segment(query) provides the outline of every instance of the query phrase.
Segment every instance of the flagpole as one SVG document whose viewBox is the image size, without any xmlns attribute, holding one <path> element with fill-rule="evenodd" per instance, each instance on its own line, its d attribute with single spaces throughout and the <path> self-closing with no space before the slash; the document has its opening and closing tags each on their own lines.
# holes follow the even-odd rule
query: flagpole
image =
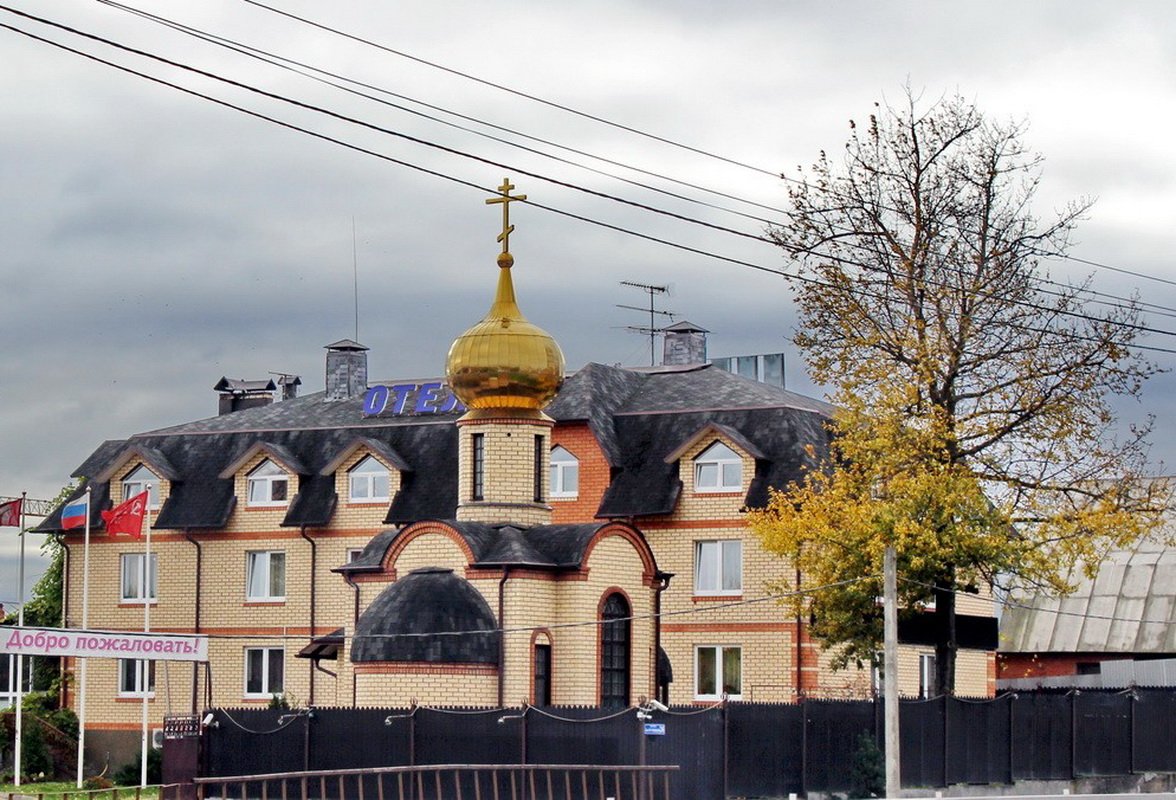
<svg viewBox="0 0 1176 800">
<path fill-rule="evenodd" d="M 147 496 L 145 504 L 146 524 L 146 553 L 144 567 L 144 633 L 150 633 L 150 604 L 153 594 L 151 559 L 151 534 L 152 530 L 150 510 L 151 484 L 146 484 Z M 141 765 L 141 787 L 147 787 L 148 708 L 150 664 L 149 660 L 143 660 L 140 665 L 142 673 L 141 677 L 143 694 L 142 699 Z"/>
<path fill-rule="evenodd" d="M 81 789 L 83 784 L 86 713 L 87 658 L 79 657 L 78 704 L 79 732 L 77 750 L 77 781 L 76 788 Z M 88 630 L 88 597 L 89 551 L 91 529 L 90 518 L 92 488 L 87 484 L 85 495 L 86 499 L 86 509 L 83 560 L 82 617 L 82 630 Z"/>
<path fill-rule="evenodd" d="M 14 761 L 14 782 L 16 786 L 21 786 L 22 760 L 23 716 L 24 655 L 18 653 L 16 658 L 17 670 L 17 680 Z M 19 600 L 18 617 L 18 627 L 24 627 L 25 583 L 25 538 L 26 516 L 25 511 L 27 492 L 22 492 L 21 499 L 19 567 L 18 570 L 18 596 Z"/>
</svg>

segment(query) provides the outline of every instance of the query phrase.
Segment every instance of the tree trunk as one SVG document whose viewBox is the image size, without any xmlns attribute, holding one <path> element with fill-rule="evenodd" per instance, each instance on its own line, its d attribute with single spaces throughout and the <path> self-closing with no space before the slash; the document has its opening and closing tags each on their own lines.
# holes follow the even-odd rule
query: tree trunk
<svg viewBox="0 0 1176 800">
<path fill-rule="evenodd" d="M 956 654 L 958 649 L 956 633 L 956 617 L 954 585 L 954 568 L 950 568 L 941 578 L 936 581 L 934 589 L 937 638 L 936 645 L 935 680 L 932 695 L 954 695 Z"/>
</svg>

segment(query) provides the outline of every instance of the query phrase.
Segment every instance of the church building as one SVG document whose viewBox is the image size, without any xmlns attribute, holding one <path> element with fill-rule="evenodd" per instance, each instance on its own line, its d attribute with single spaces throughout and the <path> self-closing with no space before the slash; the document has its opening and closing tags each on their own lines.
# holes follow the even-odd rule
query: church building
<svg viewBox="0 0 1176 800">
<path fill-rule="evenodd" d="M 667 364 L 646 369 L 588 364 L 568 375 L 556 340 L 524 318 L 515 299 L 508 205 L 519 198 L 505 180 L 498 198 L 503 215 L 495 294 L 487 315 L 452 343 L 442 380 L 369 383 L 366 346 L 347 339 L 327 346 L 325 391 L 298 397 L 298 380 L 263 382 L 220 380 L 220 415 L 101 444 L 73 474 L 92 492 L 88 627 L 116 631 L 142 630 L 146 605 L 153 630 L 209 636 L 209 665 L 90 658 L 87 676 L 87 740 L 95 750 L 134 752 L 144 693 L 154 727 L 168 714 L 270 703 L 327 706 L 457 706 L 584 705 L 625 707 L 653 697 L 672 704 L 706 704 L 727 700 L 790 702 L 801 698 L 870 696 L 868 671 L 833 671 L 801 616 L 777 597 L 802 580 L 787 560 L 766 551 L 745 524 L 744 511 L 767 503 L 769 489 L 797 479 L 827 445 L 828 404 L 722 370 L 705 360 L 705 331 L 687 322 L 666 333 Z M 66 624 L 81 627 L 83 568 L 81 531 L 63 530 L 58 510 L 39 529 L 59 535 L 66 549 Z M 103 533 L 101 512 L 148 488 L 152 543 Z M 995 668 L 990 650 L 961 650 L 957 667 L 958 694 L 989 695 Z M 931 647 L 903 647 L 903 691 L 916 695 L 920 661 Z M 960 612 L 991 617 L 991 601 L 962 599 Z"/>
</svg>

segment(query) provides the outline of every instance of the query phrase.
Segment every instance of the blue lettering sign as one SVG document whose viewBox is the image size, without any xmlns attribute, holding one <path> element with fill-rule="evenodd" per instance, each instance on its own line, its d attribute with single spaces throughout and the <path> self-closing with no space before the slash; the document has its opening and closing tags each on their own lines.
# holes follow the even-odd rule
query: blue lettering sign
<svg viewBox="0 0 1176 800">
<path fill-rule="evenodd" d="M 418 387 L 417 392 L 415 408 L 415 412 L 419 414 L 428 413 L 436 413 L 437 409 L 435 404 L 439 398 L 436 394 L 441 390 L 442 384 L 438 382 L 424 384 Z"/>
<path fill-rule="evenodd" d="M 377 415 L 383 412 L 387 404 L 389 398 L 388 387 L 380 385 L 376 385 L 368 389 L 364 397 L 363 412 L 364 416 L 372 416 Z"/>
<path fill-rule="evenodd" d="M 363 410 L 364 416 L 377 416 L 383 414 L 398 416 L 409 414 L 420 415 L 459 413 L 465 412 L 466 408 L 445 384 L 440 382 L 431 382 L 422 384 L 400 384 L 391 386 L 379 385 L 370 387 L 364 395 Z"/>
</svg>

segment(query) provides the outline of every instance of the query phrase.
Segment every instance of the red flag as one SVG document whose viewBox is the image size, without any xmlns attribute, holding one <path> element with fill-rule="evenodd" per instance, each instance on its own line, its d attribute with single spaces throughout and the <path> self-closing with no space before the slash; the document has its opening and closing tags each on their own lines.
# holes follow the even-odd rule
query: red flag
<svg viewBox="0 0 1176 800">
<path fill-rule="evenodd" d="M 148 492 L 144 491 L 132 497 L 109 511 L 102 511 L 101 515 L 108 534 L 128 534 L 136 538 L 141 538 L 142 532 L 142 522 L 146 512 L 148 497 Z"/>
<path fill-rule="evenodd" d="M 22 499 L 20 498 L 1 504 L 0 505 L 0 527 L 8 526 L 19 527 L 21 514 L 22 503 Z"/>
</svg>

